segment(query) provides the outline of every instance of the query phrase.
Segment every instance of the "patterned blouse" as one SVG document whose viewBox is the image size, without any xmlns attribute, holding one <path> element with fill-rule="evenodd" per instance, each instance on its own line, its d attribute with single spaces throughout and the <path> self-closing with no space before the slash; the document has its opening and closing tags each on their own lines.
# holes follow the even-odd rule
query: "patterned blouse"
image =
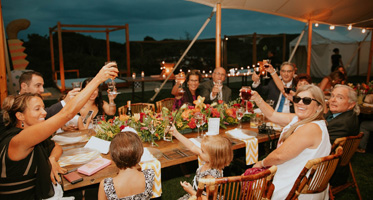
<svg viewBox="0 0 373 200">
<path fill-rule="evenodd" d="M 113 180 L 112 178 L 106 178 L 104 181 L 104 189 L 107 199 L 110 200 L 148 200 L 152 197 L 153 193 L 152 191 L 155 173 L 153 169 L 147 169 L 143 171 L 142 171 L 145 177 L 145 191 L 141 193 L 121 198 L 118 198 L 114 185 Z"/>
</svg>

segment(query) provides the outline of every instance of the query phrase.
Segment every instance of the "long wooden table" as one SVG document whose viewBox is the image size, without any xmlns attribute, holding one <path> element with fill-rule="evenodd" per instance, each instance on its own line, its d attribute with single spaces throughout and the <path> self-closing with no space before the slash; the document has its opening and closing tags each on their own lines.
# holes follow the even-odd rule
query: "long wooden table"
<svg viewBox="0 0 373 200">
<path fill-rule="evenodd" d="M 161 167 L 164 168 L 177 165 L 188 162 L 192 161 L 197 160 L 197 156 L 191 152 L 181 143 L 174 138 L 172 142 L 163 141 L 156 141 L 159 147 L 153 147 L 148 143 L 144 143 L 144 147 L 149 147 L 151 153 L 157 153 L 160 155 L 155 155 L 161 163 Z M 74 184 L 69 183 L 66 179 L 62 178 L 63 182 L 62 185 L 65 191 L 79 188 L 98 183 L 102 180 L 108 177 L 112 177 L 116 176 L 119 170 L 113 162 L 112 164 L 100 171 L 96 173 L 91 176 L 87 176 L 80 174 L 83 178 L 83 181 L 78 183 Z M 221 129 L 219 134 L 224 136 L 230 138 L 233 145 L 234 150 L 242 148 L 245 148 L 245 144 L 243 141 L 233 138 L 232 138 L 225 134 L 226 131 L 236 128 L 238 126 L 230 126 L 226 129 Z M 257 134 L 258 143 L 269 141 L 269 136 L 266 134 Z M 243 129 L 249 130 L 256 133 L 259 131 L 256 129 L 251 129 L 249 123 L 242 123 Z M 68 145 L 62 147 L 65 149 L 69 149 L 73 147 L 81 147 L 85 144 L 78 144 L 74 145 Z M 188 138 L 195 138 L 197 135 L 197 133 L 189 133 L 184 135 Z M 65 168 L 69 170 L 74 170 L 81 165 L 70 165 Z M 275 135 L 270 135 L 271 139 L 277 139 L 281 133 L 277 131 Z M 110 159 L 110 154 L 104 155 L 102 154 L 102 157 Z M 91 133 L 93 132 L 91 129 Z"/>
</svg>

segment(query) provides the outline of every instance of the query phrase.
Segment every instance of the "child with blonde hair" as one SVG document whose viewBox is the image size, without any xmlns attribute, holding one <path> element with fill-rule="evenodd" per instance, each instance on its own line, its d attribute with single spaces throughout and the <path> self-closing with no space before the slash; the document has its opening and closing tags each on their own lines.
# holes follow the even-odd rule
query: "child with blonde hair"
<svg viewBox="0 0 373 200">
<path fill-rule="evenodd" d="M 202 139 L 200 148 L 187 138 L 178 132 L 174 125 L 170 131 L 172 134 L 174 136 L 194 153 L 197 154 L 202 162 L 202 165 L 197 169 L 196 174 L 193 180 L 193 186 L 189 183 L 185 181 L 180 183 L 183 188 L 187 193 L 178 200 L 185 200 L 194 195 L 196 195 L 196 191 L 198 188 L 198 183 L 199 179 L 204 178 L 218 178 L 223 177 L 223 168 L 229 165 L 233 158 L 233 152 L 231 143 L 228 138 L 223 137 L 219 135 L 211 136 L 206 136 Z"/>
<path fill-rule="evenodd" d="M 153 169 L 147 169 L 143 171 L 139 171 L 137 167 L 143 153 L 143 145 L 141 140 L 137 134 L 131 131 L 124 131 L 126 132 L 121 132 L 116 135 L 111 142 L 110 147 L 110 153 L 113 161 L 119 169 L 119 172 L 117 176 L 113 178 L 107 178 L 100 182 L 98 194 L 98 200 L 131 199 L 150 199 L 152 196 L 152 191 L 155 173 Z"/>
</svg>

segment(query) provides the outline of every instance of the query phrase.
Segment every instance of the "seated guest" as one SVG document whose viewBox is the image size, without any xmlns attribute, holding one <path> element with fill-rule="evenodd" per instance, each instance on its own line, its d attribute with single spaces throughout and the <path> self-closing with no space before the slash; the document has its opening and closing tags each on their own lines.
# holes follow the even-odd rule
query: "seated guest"
<svg viewBox="0 0 373 200">
<path fill-rule="evenodd" d="M 267 96 L 267 100 L 271 100 L 274 101 L 273 107 L 277 112 L 290 113 L 294 113 L 294 107 L 293 105 L 279 89 L 276 85 L 274 80 L 273 79 L 269 81 L 268 85 L 264 85 L 260 83 L 260 78 L 256 73 L 252 73 L 252 80 L 254 81 L 252 85 L 252 88 L 258 92 L 259 92 L 259 94 L 263 96 Z M 286 87 L 294 89 L 295 87 L 293 83 L 294 73 L 294 68 L 293 64 L 288 62 L 284 62 L 281 66 L 280 72 L 282 85 Z M 277 76 L 276 73 L 271 65 L 270 64 L 271 72 L 270 70 L 271 76 Z"/>
<path fill-rule="evenodd" d="M 110 147 L 110 152 L 112 160 L 119 169 L 119 172 L 117 176 L 113 178 L 107 178 L 101 181 L 99 186 L 98 197 L 99 200 L 114 199 L 135 199 L 148 200 L 152 197 L 153 193 L 152 191 L 155 173 L 153 169 L 147 169 L 143 171 L 139 171 L 137 168 L 144 150 L 142 142 L 138 135 L 136 133 L 129 131 L 117 133 L 111 142 Z"/>
<path fill-rule="evenodd" d="M 277 171 L 273 180 L 275 187 L 272 199 L 277 200 L 282 200 L 286 198 L 298 176 L 304 167 L 308 160 L 329 155 L 331 146 L 323 114 L 324 106 L 325 102 L 323 93 L 317 86 L 311 85 L 305 85 L 298 89 L 294 97 L 295 113 L 280 113 L 275 111 L 272 107 L 265 103 L 258 93 L 254 91 L 252 98 L 266 117 L 271 121 L 284 127 L 279 139 L 278 147 L 265 158 L 254 165 L 253 167 L 258 168 L 275 165 L 277 166 Z M 324 199 L 328 194 L 328 188 L 324 191 L 317 194 L 300 194 L 299 199 L 309 197 L 315 199 Z"/>
<path fill-rule="evenodd" d="M 330 93 L 330 92 L 336 84 L 343 84 L 341 83 L 345 81 L 345 75 L 341 72 L 338 70 L 333 72 L 328 76 L 323 78 L 323 79 L 320 83 L 320 87 L 324 94 L 329 95 Z"/>
<path fill-rule="evenodd" d="M 325 117 L 327 121 L 327 126 L 330 138 L 330 142 L 333 143 L 337 138 L 349 136 L 353 135 L 357 135 L 359 132 L 359 124 L 358 117 L 360 110 L 357 104 L 357 99 L 356 92 L 350 87 L 345 85 L 341 85 L 337 84 L 334 88 L 328 101 L 329 110 L 326 114 Z"/>
<path fill-rule="evenodd" d="M 35 94 L 39 94 L 41 95 L 44 91 L 44 80 L 42 74 L 38 72 L 34 71 L 27 71 L 21 74 L 19 81 L 20 89 L 19 95 L 20 94 L 29 93 Z M 52 116 L 59 112 L 68 101 L 76 95 L 79 90 L 80 89 L 74 89 L 69 92 L 64 99 L 58 102 L 47 108 L 44 109 L 47 113 L 45 120 Z"/>
<path fill-rule="evenodd" d="M 185 81 L 187 86 L 183 88 L 180 88 L 181 83 L 178 80 L 172 89 L 171 93 L 175 96 L 175 101 L 173 106 L 173 110 L 180 108 L 183 104 L 188 103 L 192 105 L 193 105 L 193 101 L 197 99 L 197 98 L 200 94 L 200 90 L 198 88 L 202 79 L 201 73 L 197 70 L 192 70 L 186 75 L 186 79 Z M 184 95 L 180 95 L 179 90 L 183 89 L 184 93 L 181 93 Z"/>
<path fill-rule="evenodd" d="M 224 68 L 220 67 L 217 68 L 216 67 L 212 75 L 212 80 L 207 81 L 203 82 L 200 86 L 201 94 L 201 96 L 205 97 L 205 103 L 210 104 L 213 102 L 217 102 L 218 100 L 222 100 L 227 103 L 231 100 L 231 89 L 222 83 L 225 81 L 226 76 L 226 72 Z"/>
<path fill-rule="evenodd" d="M 48 139 L 56 130 L 72 118 L 84 105 L 91 95 L 100 84 L 109 78 L 115 78 L 118 72 L 117 68 L 111 67 L 112 63 L 104 66 L 88 86 L 67 103 L 62 110 L 46 121 L 45 118 L 47 114 L 44 109 L 44 102 L 39 94 L 24 93 L 15 97 L 11 96 L 7 98 L 14 98 L 14 100 L 4 101 L 10 104 L 3 106 L 3 125 L 0 126 L 0 149 L 2 149 L 0 156 L 2 163 L 0 167 L 2 174 L 0 178 L 1 185 L 1 199 L 45 199 L 54 195 L 54 191 L 52 183 L 61 182 L 60 174 L 66 173 L 66 169 L 61 168 L 57 162 L 62 153 L 61 147 Z"/>
<path fill-rule="evenodd" d="M 366 152 L 366 148 L 369 140 L 370 131 L 371 133 L 373 130 L 373 121 L 370 116 L 370 118 L 367 120 L 365 120 L 361 122 L 360 127 L 360 132 L 363 132 L 364 134 L 364 135 L 361 141 L 358 150 L 357 148 L 357 152 L 361 153 L 365 153 Z M 373 94 L 370 94 L 366 95 L 364 102 L 369 104 L 373 104 Z"/>
</svg>

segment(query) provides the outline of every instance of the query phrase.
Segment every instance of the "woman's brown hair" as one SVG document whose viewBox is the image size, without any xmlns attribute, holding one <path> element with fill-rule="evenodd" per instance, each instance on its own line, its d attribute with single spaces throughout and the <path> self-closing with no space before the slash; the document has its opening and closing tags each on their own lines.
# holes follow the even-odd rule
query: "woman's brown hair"
<svg viewBox="0 0 373 200">
<path fill-rule="evenodd" d="M 140 162 L 141 157 L 143 153 L 143 145 L 141 140 L 137 134 L 133 132 L 129 131 L 125 131 L 127 132 L 121 132 L 115 135 L 110 145 L 110 151 L 111 157 L 114 162 L 119 169 L 123 169 L 130 168 L 134 166 Z"/>
</svg>

